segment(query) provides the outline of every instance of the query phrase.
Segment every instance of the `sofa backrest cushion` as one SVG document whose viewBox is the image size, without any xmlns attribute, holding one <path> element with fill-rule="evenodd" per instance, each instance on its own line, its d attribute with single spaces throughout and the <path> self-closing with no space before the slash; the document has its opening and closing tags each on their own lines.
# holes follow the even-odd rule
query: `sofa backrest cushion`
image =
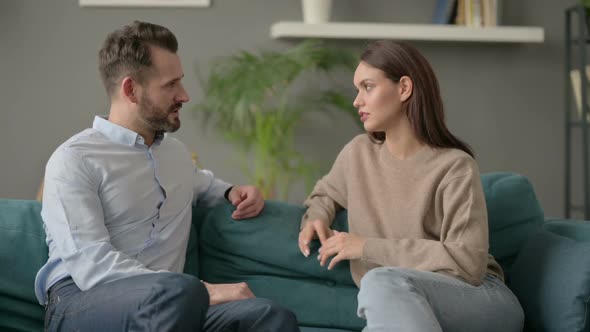
<svg viewBox="0 0 590 332">
<path fill-rule="evenodd" d="M 306 326 L 326 327 L 330 326 L 344 329 L 361 330 L 366 323 L 356 316 L 356 296 L 358 291 L 351 278 L 348 262 L 341 262 L 331 271 L 319 266 L 315 255 L 320 242 L 314 241 L 311 247 L 312 254 L 307 258 L 302 255 L 297 244 L 299 229 L 299 223 L 304 212 L 304 207 L 276 201 L 266 201 L 265 208 L 259 216 L 250 220 L 235 221 L 230 217 L 234 207 L 229 204 L 219 206 L 208 211 L 200 222 L 199 238 L 200 254 L 199 278 L 214 283 L 221 283 L 246 281 L 256 296 L 272 299 L 292 310 L 296 315 L 300 324 Z M 345 230 L 346 214 L 340 212 L 334 225 L 334 229 Z"/>
<path fill-rule="evenodd" d="M 533 188 L 529 180 L 522 175 L 511 173 L 484 173 L 481 177 L 488 213 L 490 252 L 501 265 L 508 280 L 509 279 L 511 266 L 520 250 L 529 238 L 544 223 L 544 213 L 537 199 Z"/>
<path fill-rule="evenodd" d="M 40 215 L 41 204 L 36 201 L 8 200 L 0 200 L 0 265 L 2 269 L 0 276 L 0 331 L 10 330 L 27 331 L 41 331 L 43 327 L 44 311 L 42 306 L 38 304 L 34 291 L 34 279 L 39 268 L 48 260 L 48 250 L 45 241 L 45 236 Z"/>
<path fill-rule="evenodd" d="M 547 223 L 533 235 L 518 255 L 512 270 L 513 274 L 509 285 L 519 300 L 525 313 L 525 324 L 528 331 L 566 331 L 577 332 L 590 331 L 590 222 L 557 221 Z"/>
</svg>

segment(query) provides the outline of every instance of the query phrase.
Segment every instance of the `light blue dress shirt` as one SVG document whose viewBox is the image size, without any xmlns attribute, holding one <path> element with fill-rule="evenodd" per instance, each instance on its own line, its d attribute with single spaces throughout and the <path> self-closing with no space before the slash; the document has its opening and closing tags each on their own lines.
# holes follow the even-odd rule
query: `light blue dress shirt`
<svg viewBox="0 0 590 332">
<path fill-rule="evenodd" d="M 183 272 L 186 250 L 191 223 L 193 204 L 212 206 L 224 200 L 224 193 L 231 185 L 215 178 L 210 171 L 196 169 L 191 161 L 189 152 L 181 142 L 167 135 L 158 136 L 151 147 L 145 146 L 143 138 L 139 134 L 97 116 L 91 129 L 87 129 L 69 139 L 54 152 L 46 166 L 43 200 L 41 215 L 43 219 L 49 248 L 49 259 L 37 274 L 35 282 L 36 296 L 41 304 L 47 304 L 46 291 L 58 281 L 70 275 L 81 290 L 87 290 L 97 285 L 131 276 L 160 271 Z"/>
</svg>

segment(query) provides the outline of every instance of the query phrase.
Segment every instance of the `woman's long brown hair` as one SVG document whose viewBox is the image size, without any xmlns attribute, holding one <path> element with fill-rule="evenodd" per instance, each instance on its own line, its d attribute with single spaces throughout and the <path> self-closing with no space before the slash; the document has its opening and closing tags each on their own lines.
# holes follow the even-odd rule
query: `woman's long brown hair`
<svg viewBox="0 0 590 332">
<path fill-rule="evenodd" d="M 444 109 L 438 81 L 430 64 L 418 50 L 407 43 L 388 40 L 381 40 L 369 44 L 361 56 L 361 60 L 373 67 L 382 70 L 388 79 L 398 84 L 402 76 L 407 76 L 413 81 L 413 93 L 407 101 L 406 114 L 413 129 L 419 140 L 432 147 L 460 149 L 474 157 L 472 150 L 468 145 L 453 135 L 446 126 L 444 119 Z M 385 132 L 372 132 L 369 133 L 373 140 L 382 144 L 385 140 Z"/>
</svg>

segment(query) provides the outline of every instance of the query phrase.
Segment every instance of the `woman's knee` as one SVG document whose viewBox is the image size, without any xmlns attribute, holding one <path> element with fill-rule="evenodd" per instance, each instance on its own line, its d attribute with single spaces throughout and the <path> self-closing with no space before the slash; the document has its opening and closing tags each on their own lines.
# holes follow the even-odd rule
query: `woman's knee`
<svg viewBox="0 0 590 332">
<path fill-rule="evenodd" d="M 361 280 L 360 292 L 369 292 L 379 294 L 384 294 L 386 289 L 395 289 L 399 291 L 413 291 L 414 289 L 411 276 L 406 270 L 398 268 L 388 267 L 378 267 L 380 268 L 375 268 L 367 272 Z"/>
</svg>

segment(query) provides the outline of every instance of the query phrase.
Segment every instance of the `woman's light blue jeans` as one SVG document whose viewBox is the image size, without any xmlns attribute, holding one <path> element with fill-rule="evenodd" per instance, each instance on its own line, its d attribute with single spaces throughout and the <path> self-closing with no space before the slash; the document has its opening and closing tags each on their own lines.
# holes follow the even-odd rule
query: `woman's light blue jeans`
<svg viewBox="0 0 590 332">
<path fill-rule="evenodd" d="M 370 270 L 362 279 L 358 300 L 358 316 L 367 320 L 367 326 L 362 332 L 400 331 L 409 332 L 428 332 L 432 331 L 443 332 L 467 331 L 472 332 L 496 331 L 509 332 L 523 331 L 524 313 L 516 297 L 499 278 L 487 274 L 482 285 L 477 287 L 455 278 L 437 273 L 390 267 L 381 267 Z"/>
</svg>

